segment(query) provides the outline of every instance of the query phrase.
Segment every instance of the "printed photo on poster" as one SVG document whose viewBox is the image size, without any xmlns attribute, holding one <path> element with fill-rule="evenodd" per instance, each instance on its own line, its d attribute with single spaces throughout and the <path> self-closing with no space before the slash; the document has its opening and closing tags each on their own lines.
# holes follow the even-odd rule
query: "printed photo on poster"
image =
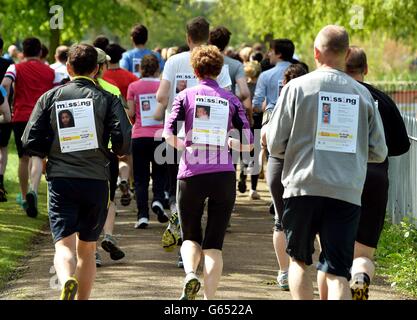
<svg viewBox="0 0 417 320">
<path fill-rule="evenodd" d="M 196 108 L 195 117 L 199 119 L 200 120 L 209 120 L 210 118 L 210 106 L 198 105 L 196 105 Z"/>
<path fill-rule="evenodd" d="M 142 107 L 142 111 L 149 111 L 151 110 L 150 101 L 148 100 L 143 100 L 141 103 Z"/>
<path fill-rule="evenodd" d="M 323 103 L 322 108 L 322 121 L 324 124 L 328 124 L 330 123 L 331 113 L 331 104 L 329 103 Z"/>
<path fill-rule="evenodd" d="M 187 80 L 178 80 L 176 86 L 176 92 L 177 94 L 186 89 L 187 87 Z"/>
<path fill-rule="evenodd" d="M 72 112 L 68 109 L 64 110 L 59 111 L 58 116 L 59 127 L 60 129 L 67 128 L 71 128 L 75 126 L 74 117 Z"/>
</svg>

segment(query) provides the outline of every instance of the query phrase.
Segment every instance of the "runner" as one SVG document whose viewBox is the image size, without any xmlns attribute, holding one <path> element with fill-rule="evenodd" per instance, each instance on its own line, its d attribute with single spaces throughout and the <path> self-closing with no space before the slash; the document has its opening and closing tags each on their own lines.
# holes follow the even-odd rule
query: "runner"
<svg viewBox="0 0 417 320">
<path fill-rule="evenodd" d="M 125 69 L 132 73 L 139 78 L 140 76 L 140 68 L 141 60 L 145 55 L 152 54 L 158 58 L 160 71 L 162 71 L 164 67 L 164 62 L 159 53 L 148 50 L 145 46 L 148 40 L 148 30 L 144 25 L 140 24 L 133 27 L 131 34 L 131 39 L 135 48 L 124 53 L 121 61 L 120 66 Z"/>
<path fill-rule="evenodd" d="M 207 43 L 209 36 L 209 23 L 204 17 L 196 17 L 188 22 L 186 27 L 187 33 L 187 43 L 190 51 L 179 53 L 173 56 L 166 62 L 157 96 L 158 105 L 154 118 L 160 120 L 167 119 L 171 111 L 173 101 L 175 97 L 180 91 L 180 89 L 189 88 L 198 84 L 198 81 L 194 73 L 190 60 L 191 52 L 196 48 Z M 174 241 L 170 242 L 171 237 L 169 229 L 178 227 L 175 221 L 178 221 L 177 212 L 176 199 L 178 164 L 178 160 L 181 156 L 180 152 L 167 145 L 167 157 L 168 161 L 167 165 L 169 184 L 169 205 L 171 213 L 171 220 L 162 239 L 163 248 L 169 248 L 176 247 L 179 241 Z M 221 88 L 230 88 L 231 84 L 231 80 L 226 67 L 223 67 L 217 80 Z M 181 257 L 179 256 L 178 266 L 182 267 Z M 183 132 L 178 135 L 183 136 Z M 180 131 L 181 127 L 177 129 Z"/>
<path fill-rule="evenodd" d="M 5 175 L 8 158 L 8 145 L 11 134 L 12 129 L 12 125 L 9 118 L 11 117 L 11 109 L 7 110 L 8 105 L 5 103 L 4 99 L 8 99 L 10 104 L 12 102 L 3 86 L 2 88 L 0 98 L 2 101 L 2 109 L 1 113 L 4 115 L 7 114 L 5 119 L 2 120 L 6 123 L 0 123 L 0 202 L 7 202 L 7 192 L 4 185 L 4 175 Z M 6 72 L 11 63 L 10 60 L 0 57 L 0 84 Z M 2 55 L 4 43 L 2 38 L 0 36 L 0 56 Z"/>
<path fill-rule="evenodd" d="M 127 93 L 129 85 L 138 79 L 134 74 L 124 69 L 120 68 L 119 63 L 125 50 L 120 45 L 116 44 L 111 44 L 104 50 L 108 56 L 109 55 L 111 59 L 108 63 L 107 69 L 103 75 L 103 79 L 109 81 L 109 80 L 115 83 L 120 90 L 122 95 L 125 100 L 127 100 Z"/>
<path fill-rule="evenodd" d="M 67 69 L 66 64 L 68 57 L 68 52 L 69 48 L 64 45 L 62 45 L 57 47 L 55 54 L 55 61 L 57 61 L 49 66 L 55 71 L 55 77 L 54 84 L 63 84 L 69 81 L 69 75 Z"/>
<path fill-rule="evenodd" d="M 164 137 L 171 146 L 184 151 L 180 163 L 180 168 L 178 174 L 178 207 L 183 235 L 183 243 L 181 249 L 184 265 L 184 270 L 186 274 L 181 300 L 194 300 L 200 288 L 200 282 L 196 274 L 200 259 L 204 256 L 204 299 L 213 299 L 219 283 L 223 267 L 222 248 L 226 230 L 234 205 L 236 193 L 235 188 L 236 178 L 229 147 L 242 151 L 251 151 L 253 140 L 243 107 L 238 99 L 228 91 L 220 88 L 216 80 L 221 71 L 223 64 L 223 56 L 215 46 L 199 46 L 192 51 L 191 62 L 200 84 L 195 87 L 186 89 L 175 98 L 171 114 L 165 124 Z M 228 138 L 228 133 L 233 127 L 244 134 L 245 145 L 241 145 L 239 140 Z M 204 212 L 204 202 L 208 198 L 208 214 L 204 238 L 202 234 L 201 218 Z M 178 137 L 177 125 L 179 121 L 184 121 L 186 136 L 185 141 Z M 204 108 L 209 115 L 207 119 L 199 119 L 196 112 L 197 106 Z"/>
<path fill-rule="evenodd" d="M 119 157 L 110 151 L 109 156 L 110 163 L 109 164 L 110 175 L 109 184 L 110 201 L 106 221 L 103 230 L 104 236 L 101 245 L 104 250 L 109 253 L 112 260 L 119 260 L 124 258 L 125 254 L 118 245 L 116 240 L 113 235 L 116 212 L 115 195 L 117 187 L 117 181 L 119 173 Z M 96 48 L 98 59 L 97 57 L 98 71 L 94 78 L 96 80 L 96 84 L 108 92 L 114 95 L 120 99 L 121 97 L 121 91 L 115 86 L 103 79 L 102 80 L 103 73 L 107 68 L 107 64 L 110 60 L 110 58 L 101 48 Z M 98 267 L 102 266 L 102 259 L 97 249 L 95 254 L 96 260 L 96 266 Z M 123 101 L 121 100 L 122 105 L 125 106 Z"/>
<path fill-rule="evenodd" d="M 49 219 L 55 245 L 55 254 L 54 263 L 56 272 L 62 286 L 61 300 L 89 299 L 96 273 L 94 255 L 96 244 L 106 219 L 109 194 L 109 152 L 107 145 L 111 139 L 113 152 L 121 156 L 129 151 L 131 126 L 129 120 L 119 99 L 96 86 L 93 78 L 98 71 L 97 60 L 97 51 L 91 45 L 79 44 L 71 47 L 69 51 L 68 68 L 72 81 L 46 93 L 38 101 L 22 139 L 25 148 L 29 154 L 43 157 L 48 156 L 47 174 L 49 197 Z M 73 128 L 63 128 L 58 125 L 59 113 L 66 110 L 72 113 L 75 120 Z"/>
<path fill-rule="evenodd" d="M 383 228 L 386 212 L 388 197 L 388 188 L 389 184 L 388 177 L 388 157 L 381 164 L 368 163 L 366 178 L 361 200 L 362 202 L 361 215 L 356 238 L 353 263 L 351 271 L 352 279 L 351 284 L 352 300 L 367 300 L 369 296 L 369 287 L 375 273 L 374 254 Z M 346 72 L 361 84 L 367 88 L 378 105 L 378 109 L 383 123 L 386 141 L 388 149 L 388 156 L 398 156 L 407 152 L 410 147 L 410 143 L 404 122 L 398 108 L 391 98 L 379 90 L 368 84 L 364 83 L 364 79 L 368 72 L 367 58 L 364 50 L 358 47 L 351 46 L 346 62 Z"/>
<path fill-rule="evenodd" d="M 283 195 L 284 189 L 281 180 L 282 172 L 284 163 L 283 159 L 271 156 L 269 156 L 267 167 L 267 183 L 273 200 L 274 220 L 275 220 L 273 236 L 273 244 L 279 268 L 277 278 L 277 285 L 282 290 L 289 290 L 288 279 L 289 257 L 285 250 L 286 248 L 286 242 L 285 235 L 282 224 L 282 218 L 284 211 Z M 284 74 L 283 86 L 284 86 L 293 79 L 306 74 L 307 70 L 302 65 L 297 63 L 289 66 Z M 266 123 L 263 128 L 262 141 L 264 148 L 266 148 L 266 142 L 265 135 L 268 129 L 268 123 Z"/>
<path fill-rule="evenodd" d="M 21 192 L 16 200 L 26 212 L 29 217 L 36 217 L 38 214 L 37 201 L 37 193 L 42 173 L 43 164 L 41 159 L 35 156 L 30 158 L 22 148 L 21 138 L 30 116 L 38 98 L 44 93 L 53 87 L 53 83 L 55 76 L 54 71 L 40 60 L 41 50 L 41 42 L 36 38 L 27 38 L 23 42 L 24 61 L 18 64 L 9 66 L 2 83 L 8 95 L 10 95 L 12 85 L 14 84 L 14 98 L 12 124 L 19 161 L 18 173 Z M 30 176 L 30 187 L 29 184 L 29 174 Z"/>
<path fill-rule="evenodd" d="M 140 70 L 142 78 L 129 85 L 128 96 L 129 115 L 132 119 L 136 115 L 132 135 L 132 147 L 133 169 L 137 207 L 137 221 L 134 228 L 143 229 L 149 225 L 148 192 L 151 173 L 149 168 L 152 164 L 152 184 L 153 198 L 151 207 L 152 211 L 156 214 L 160 223 L 165 223 L 169 219 L 164 210 L 163 204 L 164 200 L 164 183 L 166 175 L 166 165 L 158 164 L 154 156 L 155 152 L 164 143 L 162 139 L 163 121 L 157 121 L 152 118 L 156 108 L 156 95 L 159 85 L 159 64 L 157 58 L 153 55 L 145 55 L 142 60 Z"/>
<path fill-rule="evenodd" d="M 340 70 L 345 70 L 345 60 L 349 47 L 349 38 L 345 28 L 330 25 L 322 29 L 317 36 L 315 42 L 314 56 L 318 69 L 311 73 L 290 81 L 284 88 L 272 114 L 266 138 L 269 151 L 272 157 L 284 159 L 284 164 L 281 181 L 284 187 L 284 211 L 282 223 L 287 240 L 287 252 L 291 258 L 288 276 L 290 291 L 294 299 L 313 299 L 313 285 L 306 269 L 311 264 L 315 237 L 318 232 L 322 250 L 317 267 L 319 284 L 326 283 L 328 287 L 327 295 L 320 297 L 330 299 L 352 299 L 349 284 L 356 232 L 360 216 L 361 195 L 365 179 L 367 162 L 381 163 L 386 158 L 387 152 L 381 119 L 370 93 L 362 86 Z M 330 122 L 324 120 L 324 104 L 330 104 Z M 318 287 L 321 294 L 324 290 L 322 285 Z"/>
</svg>

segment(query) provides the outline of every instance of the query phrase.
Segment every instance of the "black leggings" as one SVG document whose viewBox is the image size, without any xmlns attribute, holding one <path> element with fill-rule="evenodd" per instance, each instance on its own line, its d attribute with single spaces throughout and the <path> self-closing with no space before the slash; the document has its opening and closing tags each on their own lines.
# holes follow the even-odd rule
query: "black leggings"
<svg viewBox="0 0 417 320">
<path fill-rule="evenodd" d="M 231 215 L 235 201 L 236 195 L 236 175 L 233 170 L 232 172 L 221 172 L 197 175 L 184 179 L 178 180 L 178 207 L 183 235 L 183 240 L 189 240 L 194 241 L 202 245 L 202 249 L 215 249 L 222 250 L 225 234 Z M 208 213 L 207 224 L 203 240 L 202 229 L 201 221 L 204 211 L 204 206 L 206 198 L 208 198 Z"/>
<path fill-rule="evenodd" d="M 284 162 L 284 160 L 279 158 L 269 157 L 267 167 L 267 175 L 266 173 L 267 182 L 272 198 L 275 210 L 275 222 L 274 231 L 283 231 L 282 223 L 282 219 L 284 210 L 284 205 L 282 197 L 283 196 L 284 188 L 282 184 L 281 179 Z"/>
</svg>

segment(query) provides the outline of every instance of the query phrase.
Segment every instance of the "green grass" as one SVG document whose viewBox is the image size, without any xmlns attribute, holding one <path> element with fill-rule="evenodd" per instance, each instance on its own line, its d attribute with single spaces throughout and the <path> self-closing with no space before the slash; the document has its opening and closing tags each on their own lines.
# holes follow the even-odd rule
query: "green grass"
<svg viewBox="0 0 417 320">
<path fill-rule="evenodd" d="M 396 288 L 399 291 L 417 297 L 417 230 L 414 224 L 405 219 L 401 224 L 393 224 L 386 222 L 380 239 L 376 253 L 377 270 L 378 274 L 386 275 L 392 287 Z"/>
<path fill-rule="evenodd" d="M 39 214 L 37 219 L 29 218 L 21 207 L 15 201 L 17 195 L 20 191 L 19 187 L 17 171 L 18 165 L 18 160 L 13 137 L 12 137 L 9 144 L 9 158 L 4 181 L 7 192 L 8 201 L 0 203 L 0 288 L 1 290 L 14 273 L 16 269 L 29 254 L 33 240 L 45 226 L 48 222 L 47 213 L 46 190 L 46 184 L 43 178 L 39 188 L 38 208 Z"/>
</svg>

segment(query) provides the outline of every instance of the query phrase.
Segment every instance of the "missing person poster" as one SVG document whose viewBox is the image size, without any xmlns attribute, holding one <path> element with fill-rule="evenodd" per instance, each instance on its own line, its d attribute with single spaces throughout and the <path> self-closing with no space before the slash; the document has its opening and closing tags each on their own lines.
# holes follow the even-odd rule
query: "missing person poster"
<svg viewBox="0 0 417 320">
<path fill-rule="evenodd" d="M 132 61 L 133 71 L 134 75 L 137 75 L 135 76 L 140 77 L 141 75 L 140 70 L 141 60 L 143 59 L 139 58 L 133 58 Z"/>
<path fill-rule="evenodd" d="M 284 84 L 283 80 L 279 80 L 278 83 L 278 90 L 277 99 L 278 101 L 278 97 L 279 97 L 284 86 Z"/>
<path fill-rule="evenodd" d="M 229 117 L 229 101 L 220 97 L 202 96 L 197 95 L 195 98 L 195 107 L 193 124 L 192 135 L 192 140 L 193 144 L 202 144 L 218 146 L 224 146 L 226 141 L 228 121 Z"/>
<path fill-rule="evenodd" d="M 194 74 L 192 73 L 177 73 L 175 77 L 175 82 L 174 91 L 175 89 L 174 96 L 175 96 L 179 93 L 187 88 L 189 88 L 197 85 L 198 84 L 198 80 Z"/>
<path fill-rule="evenodd" d="M 145 95 L 140 95 L 139 94 L 138 99 L 140 106 L 141 123 L 142 127 L 146 127 L 150 126 L 161 125 L 163 124 L 163 121 L 159 121 L 154 119 L 153 117 L 155 113 L 157 106 L 156 94 L 147 94 Z"/>
<path fill-rule="evenodd" d="M 55 103 L 56 116 L 59 139 L 62 154 L 63 153 L 81 151 L 99 148 L 98 144 L 93 106 L 93 99 L 75 99 L 73 100 L 59 101 Z"/>
<path fill-rule="evenodd" d="M 359 108 L 359 95 L 346 94 L 326 92 L 319 92 L 316 141 L 315 146 L 315 150 L 321 150 L 339 152 L 356 153 L 358 124 Z"/>
</svg>

